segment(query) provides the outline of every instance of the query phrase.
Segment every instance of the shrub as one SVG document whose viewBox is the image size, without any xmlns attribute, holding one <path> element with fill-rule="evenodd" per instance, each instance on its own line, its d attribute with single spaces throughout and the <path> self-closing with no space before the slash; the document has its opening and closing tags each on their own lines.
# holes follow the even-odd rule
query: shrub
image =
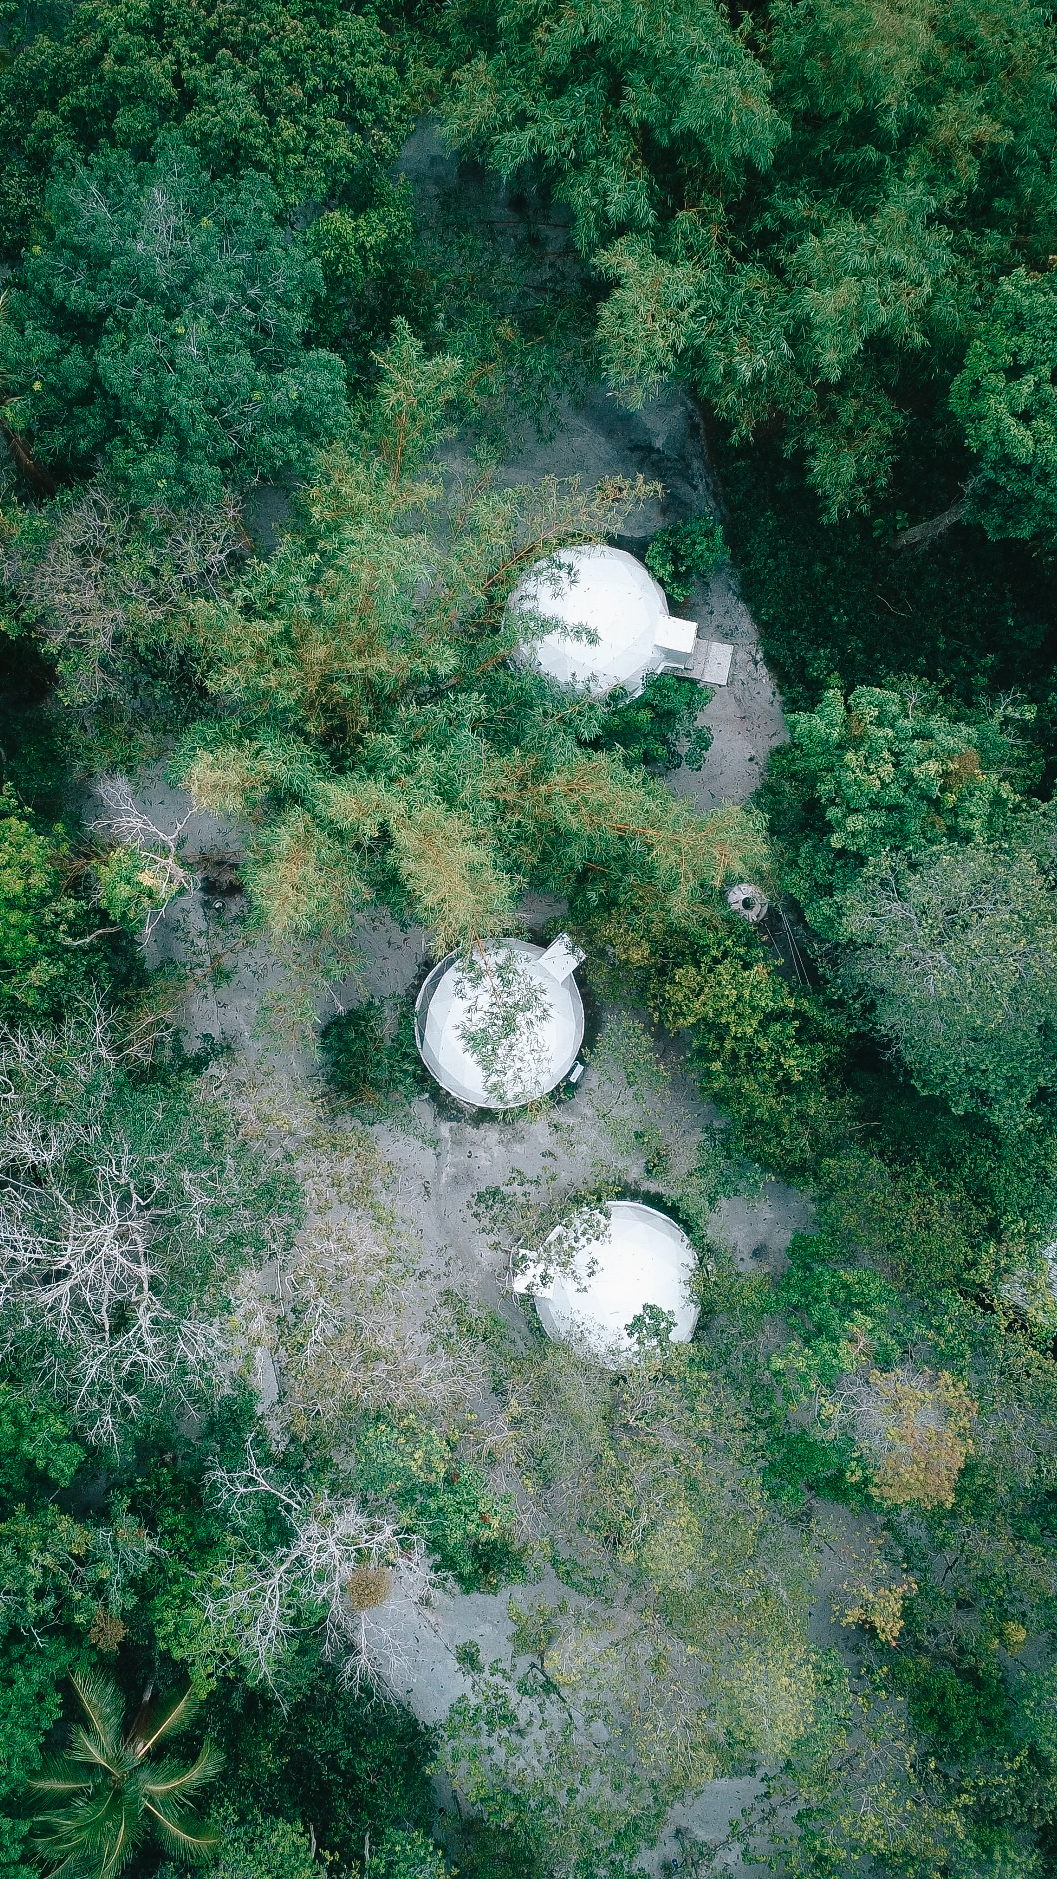
<svg viewBox="0 0 1057 1879">
<path fill-rule="evenodd" d="M 414 1011 L 409 1000 L 392 999 L 385 1001 L 369 1000 L 330 1020 L 320 1033 L 319 1048 L 329 1085 L 354 1107 L 379 1113 L 399 1106 L 417 1094 L 424 1080 L 414 1036 Z"/>
<path fill-rule="evenodd" d="M 680 605 L 687 599 L 696 579 L 709 576 L 727 552 L 721 525 L 714 516 L 701 516 L 663 529 L 654 536 L 646 555 L 646 565 L 665 589 L 670 600 Z"/>
<path fill-rule="evenodd" d="M 587 741 L 593 749 L 621 751 L 630 763 L 669 769 L 683 764 L 687 769 L 700 770 L 712 741 L 712 730 L 696 724 L 696 719 L 714 695 L 710 688 L 702 687 L 677 676 L 657 673 L 648 675 L 641 695 L 618 706 L 609 713 L 600 734 Z"/>
</svg>

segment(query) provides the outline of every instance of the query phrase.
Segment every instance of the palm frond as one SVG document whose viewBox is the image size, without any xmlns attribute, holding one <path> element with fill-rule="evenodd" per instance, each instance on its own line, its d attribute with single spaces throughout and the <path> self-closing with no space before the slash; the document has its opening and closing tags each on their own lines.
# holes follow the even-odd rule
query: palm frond
<svg viewBox="0 0 1057 1879">
<path fill-rule="evenodd" d="M 181 1800 L 216 1778 L 223 1766 L 223 1755 L 208 1742 L 203 1747 L 195 1763 L 190 1768 L 182 1769 L 168 1759 L 144 1778 L 143 1788 L 145 1795 L 158 1802 Z"/>
<path fill-rule="evenodd" d="M 167 1853 L 190 1860 L 204 1859 L 217 1846 L 220 1834 L 208 1824 L 181 1820 L 163 1804 L 159 1806 L 147 1800 L 144 1810 L 151 1820 L 156 1837 Z"/>
<path fill-rule="evenodd" d="M 104 1770 L 111 1775 L 118 1775 L 126 1758 L 123 1754 L 120 1743 L 108 1743 L 96 1732 L 87 1730 L 81 1725 L 75 1725 L 71 1733 L 70 1745 L 66 1752 L 68 1759 Z"/>
<path fill-rule="evenodd" d="M 198 1707 L 198 1699 L 190 1685 L 185 1693 L 153 1722 L 149 1734 L 136 1739 L 131 1745 L 138 1758 L 146 1755 L 164 1735 L 174 1733 L 190 1721 Z"/>
<path fill-rule="evenodd" d="M 92 1727 L 96 1732 L 106 1754 L 115 1755 L 122 1740 L 123 1728 L 123 1703 L 121 1695 L 112 1679 L 96 1672 L 72 1672 L 71 1681 Z"/>
<path fill-rule="evenodd" d="M 114 1879 L 131 1856 L 143 1831 L 122 1794 L 108 1785 L 90 1797 L 74 1803 L 60 1813 L 45 1816 L 38 1821 L 33 1843 L 35 1851 L 48 1865 L 52 1879 L 63 1873 L 91 1874 L 91 1879 Z"/>
<path fill-rule="evenodd" d="M 49 1757 L 36 1774 L 28 1778 L 26 1785 L 30 1790 L 48 1796 L 72 1795 L 90 1789 L 92 1777 L 87 1773 L 77 1773 L 70 1766 L 65 1757 Z"/>
</svg>

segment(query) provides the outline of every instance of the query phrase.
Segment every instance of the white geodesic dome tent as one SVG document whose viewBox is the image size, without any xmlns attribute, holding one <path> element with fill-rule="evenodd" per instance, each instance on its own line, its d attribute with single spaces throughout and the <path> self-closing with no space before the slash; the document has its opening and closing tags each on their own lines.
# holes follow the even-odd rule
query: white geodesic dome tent
<svg viewBox="0 0 1057 1879">
<path fill-rule="evenodd" d="M 671 1341 L 689 1342 L 700 1312 L 688 1289 L 695 1262 L 693 1249 L 685 1234 L 666 1214 L 639 1202 L 620 1200 L 607 1203 L 588 1223 L 586 1232 L 557 1227 L 532 1265 L 514 1281 L 515 1292 L 532 1292 L 540 1321 L 550 1337 L 585 1345 L 612 1367 L 618 1367 L 636 1347 L 626 1328 L 650 1304 L 674 1315 Z"/>
<path fill-rule="evenodd" d="M 584 1032 L 584 1010 L 573 972 L 581 956 L 563 936 L 547 948 L 514 938 L 487 943 L 467 961 L 454 954 L 442 960 L 425 979 L 416 1004 L 416 1039 L 421 1057 L 438 1084 L 461 1101 L 481 1108 L 502 1109 L 524 1105 L 557 1087 L 574 1068 Z"/>
<path fill-rule="evenodd" d="M 603 545 L 583 545 L 565 549 L 535 565 L 515 588 L 509 603 L 514 611 L 557 623 L 539 641 L 525 643 L 525 656 L 558 681 L 583 685 L 600 697 L 619 685 L 636 696 L 650 671 L 689 671 L 697 633 L 697 624 L 670 617 L 664 592 L 642 563 L 627 552 Z"/>
</svg>

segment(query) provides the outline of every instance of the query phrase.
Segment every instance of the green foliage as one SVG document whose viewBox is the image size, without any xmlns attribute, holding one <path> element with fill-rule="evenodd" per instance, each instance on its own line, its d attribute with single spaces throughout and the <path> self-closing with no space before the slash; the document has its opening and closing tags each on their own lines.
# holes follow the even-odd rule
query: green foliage
<svg viewBox="0 0 1057 1879">
<path fill-rule="evenodd" d="M 215 1834 L 194 1816 L 195 1796 L 216 1779 L 222 1763 L 208 1744 L 190 1766 L 181 1767 L 167 1754 L 157 1761 L 150 1759 L 158 1743 L 190 1722 L 195 1702 L 189 1693 L 157 1711 L 144 1706 L 125 1729 L 122 1696 L 113 1680 L 99 1673 L 73 1673 L 71 1681 L 88 1726 L 76 1725 L 63 1756 L 51 1758 L 29 1784 L 38 1799 L 33 1838 L 34 1851 L 52 1873 L 85 1873 L 93 1879 L 108 1879 L 124 1870 L 149 1836 L 172 1858 L 191 1863 L 202 1860 L 215 1845 Z"/>
<path fill-rule="evenodd" d="M 375 1421 L 364 1425 L 357 1434 L 352 1480 L 355 1493 L 363 1502 L 396 1510 L 425 1541 L 441 1569 L 450 1574 L 463 1591 L 494 1589 L 501 1583 L 522 1577 L 525 1559 L 511 1532 L 515 1509 L 509 1498 L 493 1495 L 480 1471 L 462 1458 L 457 1444 L 423 1423 Z"/>
<path fill-rule="evenodd" d="M 996 697 L 1020 690 L 1043 710 L 1052 684 L 1054 601 L 1049 582 L 1039 580 L 1039 563 L 1012 541 L 989 542 L 981 528 L 961 525 L 932 540 L 924 554 L 892 551 L 894 530 L 948 507 L 954 480 L 969 481 L 974 466 L 962 443 L 946 424 L 919 429 L 914 459 L 898 465 L 889 497 L 867 517 L 847 518 L 838 529 L 823 525 L 799 459 L 787 464 L 769 437 L 736 451 L 721 436 L 713 441 L 728 508 L 727 526 L 742 592 L 759 626 L 764 650 L 790 709 L 813 710 L 824 691 L 842 682 L 846 693 L 860 685 L 887 689 L 908 679 L 941 685 L 960 713 L 978 706 L 982 684 Z"/>
<path fill-rule="evenodd" d="M 887 860 L 893 855 L 917 855 L 948 840 L 984 842 L 1008 834 L 1023 806 L 1007 778 L 1016 761 L 1017 718 L 960 722 L 916 696 L 910 686 L 902 693 L 859 686 L 846 701 L 838 689 L 827 690 L 816 711 L 791 716 L 792 745 L 775 753 L 767 798 L 788 854 L 786 880 L 816 931 L 826 939 L 847 939 L 844 905 L 866 862 Z"/>
<path fill-rule="evenodd" d="M 16 1395 L 9 1384 L 0 1382 L 0 1493 L 6 1503 L 30 1489 L 41 1487 L 45 1481 L 67 1488 L 84 1457 L 84 1450 L 72 1440 L 65 1422 L 46 1402 L 31 1402 Z"/>
<path fill-rule="evenodd" d="M 402 1106 L 421 1089 L 421 1061 L 414 1041 L 414 1011 L 406 1000 L 382 1001 L 368 1000 L 328 1021 L 320 1033 L 319 1050 L 329 1084 L 356 1108 L 375 1114 Z"/>
<path fill-rule="evenodd" d="M 87 0 L 61 21 L 57 16 L 18 44 L 0 79 L 0 108 L 5 156 L 0 182 L 5 238 L 19 243 L 38 228 L 40 175 L 67 149 L 88 153 L 105 143 L 149 162 L 163 133 L 175 129 L 213 177 L 257 172 L 270 178 L 283 204 L 294 208 L 307 199 L 359 213 L 388 198 L 386 172 L 400 145 L 407 115 L 399 52 L 372 12 L 342 7 L 333 0 L 267 0 L 253 7 L 177 5 L 172 0 Z"/>
<path fill-rule="evenodd" d="M 1057 391 L 1053 382 L 1057 360 L 1057 285 L 1051 275 L 1038 276 L 1020 268 L 999 282 L 950 394 L 951 409 L 961 420 L 979 465 L 972 489 L 972 512 L 991 537 L 1006 536 L 1023 539 L 1039 534 L 1053 541 L 1057 527 Z"/>
<path fill-rule="evenodd" d="M 630 764 L 669 769 L 683 765 L 691 771 L 700 770 L 712 742 L 712 731 L 706 726 L 699 726 L 695 721 L 714 695 L 710 689 L 669 674 L 648 674 L 641 694 L 623 704 L 616 695 L 610 694 L 611 709 L 601 730 L 590 742 L 594 749 L 622 752 Z"/>
<path fill-rule="evenodd" d="M 93 892 L 93 879 L 62 825 L 49 826 L 20 803 L 10 788 L 0 789 L 0 1020 L 10 1024 L 48 1022 L 71 1005 L 135 985 L 142 975 L 132 946 L 114 931 Z"/>
<path fill-rule="evenodd" d="M 767 790 L 787 853 L 786 879 L 818 934 L 847 948 L 829 968 L 853 1000 L 860 997 L 868 1023 L 898 1048 L 918 1089 L 944 1097 L 955 1112 L 978 1108 L 1006 1126 L 1022 1123 L 1028 1107 L 1055 1076 L 1049 1047 L 1057 931 L 1050 878 L 1052 841 L 1048 811 L 1021 797 L 1009 779 L 1025 769 L 1015 736 L 1030 706 L 961 724 L 914 695 L 860 687 L 847 700 L 831 689 L 814 713 L 793 715 L 791 747 L 777 754 Z"/>
<path fill-rule="evenodd" d="M 0 335 L 0 365 L 12 390 L 7 419 L 47 462 L 84 469 L 100 456 L 142 504 L 218 500 L 224 479 L 274 475 L 298 460 L 306 440 L 341 431 L 344 409 L 344 373 L 335 355 L 303 349 L 310 300 L 323 289 L 317 266 L 280 225 L 278 195 L 264 179 L 249 174 L 230 184 L 213 182 L 190 149 L 171 143 L 153 163 L 134 163 L 122 153 L 99 154 L 52 183 L 48 198 L 49 238 L 28 253 Z"/>
<path fill-rule="evenodd" d="M 429 1774 L 433 1753 L 432 1738 L 404 1708 L 343 1690 L 333 1675 L 306 1650 L 292 1688 L 297 1702 L 284 1712 L 271 1692 L 249 1691 L 244 1686 L 222 1687 L 210 1701 L 208 1715 L 211 1731 L 225 1755 L 225 1787 L 243 1817 L 255 1815 L 312 1823 L 319 1846 L 353 1869 L 362 1859 L 366 1835 L 376 1846 L 388 1829 L 426 1828 L 434 1810 Z"/>
<path fill-rule="evenodd" d="M 209 1869 L 216 1879 L 313 1879 L 316 1872 L 311 1840 L 302 1828 L 281 1817 L 263 1815 L 255 1808 L 240 1820 L 231 1805 L 213 1811 L 211 1823 L 217 1835 L 217 1858 Z"/>
<path fill-rule="evenodd" d="M 716 517 L 710 515 L 693 518 L 661 530 L 653 537 L 645 557 L 646 565 L 665 589 L 669 599 L 680 605 L 687 599 L 697 579 L 709 576 L 727 553 L 721 525 Z"/>
<path fill-rule="evenodd" d="M 30 1870 L 18 1862 L 27 1830 L 25 1814 L 26 1784 L 39 1771 L 45 1738 L 62 1711 L 62 1683 L 73 1666 L 86 1655 L 86 1638 L 101 1613 L 121 1631 L 151 1558 L 149 1538 L 117 1500 L 103 1519 L 76 1519 L 57 1505 L 57 1491 L 69 1485 L 85 1456 L 66 1423 L 40 1390 L 20 1392 L 4 1382 L 0 1386 L 0 1648 L 0 1871 L 22 1878 Z"/>
<path fill-rule="evenodd" d="M 151 868 L 149 858 L 135 848 L 116 848 L 95 867 L 99 903 L 114 920 L 134 934 L 140 931 L 149 912 L 161 904 L 156 871 Z"/>
<path fill-rule="evenodd" d="M 684 0 L 648 16 L 625 0 L 612 0 L 594 13 L 570 13 L 517 0 L 494 7 L 471 0 L 454 11 L 452 30 L 454 81 L 448 119 L 456 141 L 480 147 L 504 177 L 538 162 L 559 200 L 573 208 L 579 245 L 588 255 L 615 225 L 649 228 L 662 201 L 659 180 L 643 157 L 643 145 L 655 147 L 662 162 L 678 155 L 732 180 L 768 163 L 781 127 L 769 103 L 764 73 L 717 8 Z"/>
<path fill-rule="evenodd" d="M 18 805 L 10 790 L 0 796 L 0 1010 L 5 1018 L 23 1018 L 31 1014 L 54 1012 L 83 986 L 87 977 L 85 956 L 74 951 L 71 929 L 81 925 L 82 906 L 62 890 L 62 864 L 69 851 L 59 832 L 40 834 L 18 811 Z"/>
<path fill-rule="evenodd" d="M 488 1821 L 481 1819 L 460 1821 L 454 1871 L 464 1879 L 543 1879 L 545 1868 L 538 1853 L 528 1845 L 527 1838 L 513 1830 L 504 1832 Z"/>
<path fill-rule="evenodd" d="M 959 1669 L 943 1660 L 899 1652 L 888 1667 L 891 1687 L 906 1699 L 915 1727 L 931 1739 L 942 1754 L 962 1756 L 981 1752 L 995 1754 L 1012 1747 L 1010 1711 L 1004 1677 L 997 1662 L 982 1660 Z"/>
<path fill-rule="evenodd" d="M 764 423 L 781 425 L 785 447 L 805 452 L 808 476 L 830 518 L 864 507 L 888 482 L 912 436 L 907 413 L 951 383 L 996 272 L 1024 263 L 1043 270 L 1054 245 L 1047 113 L 1055 58 L 1043 11 L 1027 0 L 1004 12 L 1000 31 L 980 0 L 947 0 L 927 16 L 877 0 L 776 3 L 742 32 L 698 5 L 632 7 L 616 0 L 582 15 L 518 0 L 464 0 L 452 17 L 450 130 L 508 176 L 532 163 L 574 212 L 577 240 L 613 286 L 599 314 L 598 334 L 611 377 L 635 396 L 679 372 L 739 437 Z"/>
<path fill-rule="evenodd" d="M 406 1830 L 390 1829 L 366 1861 L 364 1879 L 447 1879 L 450 1870 L 439 1848 L 423 1833 L 416 1829 Z"/>
<path fill-rule="evenodd" d="M 184 617 L 189 603 L 204 592 L 215 592 L 229 568 L 243 556 L 249 541 L 231 498 L 214 507 L 177 509 L 156 500 L 141 510 L 111 479 L 97 475 L 83 489 L 62 491 L 54 500 L 35 507 L 10 502 L 4 516 L 5 574 L 18 610 L 21 649 L 32 645 L 28 630 L 34 630 L 58 672 L 61 696 L 98 735 L 102 758 L 112 764 L 114 731 L 134 752 L 167 724 L 183 725 L 200 704 L 201 686 Z M 29 728 L 35 745 L 40 735 L 32 719 Z M 52 759 L 61 779 L 63 766 Z"/>
<path fill-rule="evenodd" d="M 770 1440 L 762 1477 L 768 1491 L 780 1505 L 793 1510 L 803 1505 L 805 1488 L 813 1495 L 860 1509 L 867 1505 L 867 1482 L 852 1439 L 844 1435 L 821 1436 L 810 1430 L 784 1425 L 775 1430 Z"/>
<path fill-rule="evenodd" d="M 901 1299 L 889 1281 L 869 1265 L 850 1268 L 836 1263 L 842 1248 L 825 1234 L 796 1235 L 788 1247 L 789 1269 L 781 1276 L 776 1289 L 776 1305 L 799 1315 L 808 1335 L 812 1366 L 811 1384 L 829 1388 L 852 1367 L 865 1349 L 880 1368 L 891 1368 L 905 1346 Z"/>
<path fill-rule="evenodd" d="M 377 896 L 398 916 L 431 926 L 440 951 L 511 931 L 525 885 L 564 892 L 599 876 L 647 878 L 654 892 L 694 906 L 762 844 L 759 822 L 732 808 L 702 819 L 689 804 L 609 751 L 589 748 L 607 721 L 605 704 L 570 696 L 517 656 L 522 628 L 504 604 L 524 569 L 566 541 L 595 537 L 617 526 L 644 488 L 611 480 L 592 492 L 550 479 L 535 489 L 494 487 L 484 475 L 467 489 L 448 484 L 434 454 L 462 380 L 461 362 L 441 353 L 431 358 L 402 324 L 380 365 L 377 393 L 362 417 L 356 451 L 337 447 L 318 462 L 316 482 L 303 493 L 300 526 L 267 562 L 254 561 L 224 599 L 195 607 L 195 624 L 218 716 L 184 741 L 178 773 L 203 805 L 256 819 L 260 833 L 246 867 L 247 883 L 275 930 L 343 932 L 356 909 Z"/>
<path fill-rule="evenodd" d="M 843 1111 L 838 1081 L 843 1044 L 841 1023 L 817 999 L 813 1001 L 778 972 L 756 932 L 715 911 L 690 923 L 626 892 L 613 908 L 597 891 L 572 904 L 579 928 L 596 956 L 609 954 L 617 983 L 648 1008 L 663 1028 L 683 1038 L 703 1094 L 735 1118 L 743 1142 L 771 1166 L 800 1169 L 813 1160 L 823 1140 L 830 1139 Z"/>
<path fill-rule="evenodd" d="M 1057 1083 L 1053 1038 L 1057 1012 L 1057 917 L 1051 885 L 1024 844 L 977 843 L 964 848 L 946 842 L 916 864 L 900 856 L 869 868 L 844 904 L 843 932 L 852 949 L 840 968 L 845 982 L 869 996 L 872 1024 L 896 1044 L 915 1084 L 923 1092 L 942 1096 L 956 1113 L 979 1108 L 1001 1127 L 1021 1124 L 1040 1089 Z"/>
</svg>

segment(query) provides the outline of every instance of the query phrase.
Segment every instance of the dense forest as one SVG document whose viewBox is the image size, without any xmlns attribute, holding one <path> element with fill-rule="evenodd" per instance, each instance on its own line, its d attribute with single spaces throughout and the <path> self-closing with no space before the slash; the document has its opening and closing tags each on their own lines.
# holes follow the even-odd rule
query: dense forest
<svg viewBox="0 0 1057 1879">
<path fill-rule="evenodd" d="M 1057 1870 L 1057 239 L 1057 17 L 1037 0 L 314 0 L 2 0 L 0 182 L 0 1864 L 4 1878 L 145 1879 L 190 1868 L 235 1879 L 618 1879 L 635 1871 L 770 1871 L 798 1879 L 1041 1879 Z M 457 1136 L 468 1164 L 486 1136 L 432 1093 L 415 1048 L 411 989 L 337 998 L 365 930 L 463 960 L 529 926 L 578 946 L 588 1014 L 585 1086 L 488 1125 L 514 1171 L 471 1197 L 501 1274 L 569 1212 L 626 1192 L 659 1200 L 696 1248 L 697 1331 L 680 1344 L 647 1312 L 622 1370 L 543 1335 L 525 1299 L 425 1273 L 394 1170 Z M 706 809 L 673 782 L 707 763 L 706 691 L 659 676 L 637 697 L 561 685 L 523 653 L 524 621 L 507 603 L 528 568 L 572 543 L 636 543 L 664 495 L 647 476 L 507 473 L 592 393 L 631 413 L 676 388 L 701 420 L 712 493 L 641 543 L 676 610 L 726 568 L 753 617 L 788 726 L 750 797 Z M 505 1657 L 457 1644 L 459 1692 L 440 1719 L 402 1701 L 413 1626 L 473 1598 L 503 1623 Z M 785 1256 L 764 1269 L 736 1262 L 716 1209 L 767 1184 L 803 1199 Z M 185 1022 L 190 1003 L 232 984 L 241 946 L 268 963 L 251 1049 Z M 725 1784 L 735 1799 L 714 1831 L 677 1811 Z M 193 958 L 170 939 L 193 903 L 217 940 Z M 447 185 L 424 189 L 409 152 L 427 136 Z M 727 890 L 753 881 L 771 914 L 740 919 Z"/>
</svg>

